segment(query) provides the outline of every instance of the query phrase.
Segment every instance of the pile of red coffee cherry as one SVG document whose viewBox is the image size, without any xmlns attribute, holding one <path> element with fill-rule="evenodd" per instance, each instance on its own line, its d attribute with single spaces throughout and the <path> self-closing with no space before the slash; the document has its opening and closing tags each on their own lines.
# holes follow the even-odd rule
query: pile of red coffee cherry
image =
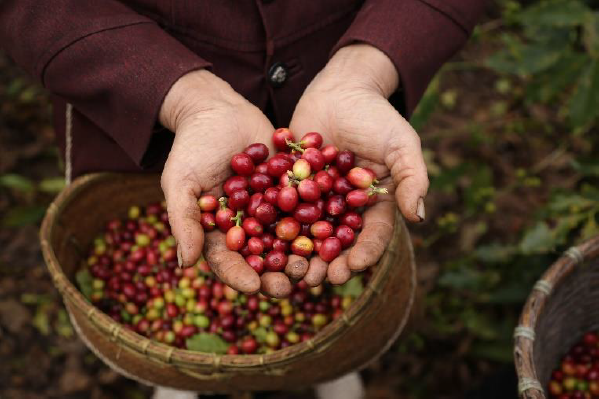
<svg viewBox="0 0 599 399">
<path fill-rule="evenodd" d="M 599 399 L 599 335 L 595 332 L 587 332 L 579 342 L 575 344 L 563 358 L 559 368 L 553 371 L 548 387 L 551 398 L 558 399 Z"/>
<path fill-rule="evenodd" d="M 223 185 L 225 195 L 219 199 L 212 195 L 203 195 L 198 201 L 201 211 L 201 223 L 206 232 L 218 228 L 226 234 L 226 244 L 229 249 L 240 253 L 257 273 L 284 271 L 290 253 L 307 258 L 317 255 L 328 263 L 334 260 L 343 250 L 352 246 L 357 232 L 363 227 L 361 214 L 365 207 L 375 204 L 378 193 L 387 193 L 386 189 L 377 187 L 377 178 L 372 170 L 355 166 L 354 152 L 339 149 L 331 144 L 322 147 L 323 137 L 317 132 L 306 133 L 297 143 L 290 129 L 280 128 L 273 133 L 272 141 L 278 151 L 270 160 L 268 147 L 261 143 L 252 144 L 231 159 L 231 167 L 234 173 Z"/>
<path fill-rule="evenodd" d="M 80 290 L 97 307 L 126 328 L 159 342 L 180 348 L 222 354 L 243 354 L 266 353 L 308 340 L 342 313 L 357 297 L 368 280 L 369 272 L 363 273 L 341 287 L 333 287 L 327 284 L 310 287 L 303 280 L 294 285 L 288 297 L 284 299 L 269 298 L 261 294 L 247 295 L 236 291 L 222 283 L 212 272 L 207 262 L 202 258 L 193 267 L 178 268 L 175 239 L 172 235 L 164 202 L 129 208 L 126 218 L 110 220 L 94 240 L 76 277 Z"/>
</svg>

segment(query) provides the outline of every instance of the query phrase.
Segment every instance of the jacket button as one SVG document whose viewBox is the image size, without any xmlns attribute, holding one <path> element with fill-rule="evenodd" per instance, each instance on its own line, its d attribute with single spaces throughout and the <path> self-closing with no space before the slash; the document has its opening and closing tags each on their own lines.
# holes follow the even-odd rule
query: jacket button
<svg viewBox="0 0 599 399">
<path fill-rule="evenodd" d="M 280 62 L 278 62 L 273 64 L 270 68 L 268 72 L 268 79 L 270 84 L 274 87 L 278 87 L 282 86 L 288 77 L 288 71 L 286 65 Z"/>
</svg>

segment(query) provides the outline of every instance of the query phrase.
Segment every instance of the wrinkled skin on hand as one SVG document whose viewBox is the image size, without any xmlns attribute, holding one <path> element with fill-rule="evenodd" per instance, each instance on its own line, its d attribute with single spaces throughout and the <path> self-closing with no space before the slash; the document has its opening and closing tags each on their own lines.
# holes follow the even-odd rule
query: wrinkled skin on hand
<svg viewBox="0 0 599 399">
<path fill-rule="evenodd" d="M 381 186 L 387 188 L 391 194 L 379 195 L 379 201 L 363 214 L 363 228 L 353 247 L 345 251 L 329 265 L 317 256 L 312 257 L 304 280 L 314 287 L 327 278 L 334 284 L 342 284 L 351 276 L 351 272 L 363 270 L 376 263 L 384 251 L 392 235 L 395 207 L 399 206 L 404 217 L 413 222 L 424 221 L 424 197 L 429 186 L 418 135 L 386 99 L 397 87 L 399 79 L 393 63 L 382 53 L 369 45 L 358 44 L 341 49 L 308 87 L 297 106 L 290 127 L 298 140 L 305 132 L 318 131 L 323 135 L 326 143 L 355 152 L 357 165 L 371 168 L 376 172 Z M 207 71 L 190 72 L 177 81 L 166 97 L 160 112 L 160 122 L 176 134 L 161 180 L 173 233 L 177 241 L 180 266 L 190 266 L 196 262 L 204 249 L 208 262 L 223 282 L 242 292 L 253 293 L 262 288 L 267 295 L 286 296 L 281 287 L 290 287 L 283 273 L 268 277 L 272 280 L 285 280 L 285 284 L 262 284 L 260 278 L 239 254 L 226 248 L 224 234 L 215 230 L 204 237 L 197 200 L 202 193 L 222 195 L 222 185 L 231 173 L 229 161 L 233 155 L 242 151 L 251 143 L 258 142 L 266 144 L 274 155 L 270 136 L 275 129 L 260 111 L 232 89 L 228 84 Z"/>
<path fill-rule="evenodd" d="M 161 185 L 166 198 L 168 215 L 173 234 L 177 241 L 179 264 L 184 267 L 195 264 L 205 248 L 206 258 L 214 271 L 224 283 L 242 292 L 253 293 L 260 289 L 260 279 L 257 273 L 248 265 L 240 254 L 227 249 L 222 232 L 214 231 L 205 235 L 200 223 L 200 211 L 196 200 L 204 193 L 222 195 L 222 185 L 231 174 L 229 161 L 233 155 L 242 151 L 250 144 L 258 142 L 266 144 L 272 153 L 271 138 L 274 128 L 260 110 L 234 91 L 228 84 L 209 72 L 202 70 L 189 73 L 176 82 L 167 95 L 160 112 L 160 122 L 175 133 L 175 139 L 161 177 Z"/>
<path fill-rule="evenodd" d="M 428 178 L 418 135 L 410 125 L 392 106 L 387 99 L 397 88 L 399 78 L 391 61 L 380 51 L 368 45 L 358 44 L 341 49 L 309 85 L 296 107 L 290 127 L 298 139 L 308 132 L 317 131 L 323 135 L 325 144 L 332 144 L 343 150 L 352 150 L 356 156 L 356 165 L 373 169 L 380 181 L 380 186 L 388 189 L 389 194 L 378 196 L 378 202 L 363 213 L 363 228 L 353 247 L 345 251 L 328 266 L 327 277 L 332 284 L 343 284 L 349 279 L 352 271 L 360 271 L 375 264 L 382 255 L 392 236 L 395 210 L 397 205 L 405 218 L 412 222 L 422 222 L 425 216 L 423 200 L 428 188 Z M 324 277 L 321 273 L 311 273 L 310 269 L 322 271 L 324 261 L 315 256 L 311 261 L 308 273 L 310 285 L 318 285 L 322 280 L 311 278 L 315 274 Z"/>
</svg>

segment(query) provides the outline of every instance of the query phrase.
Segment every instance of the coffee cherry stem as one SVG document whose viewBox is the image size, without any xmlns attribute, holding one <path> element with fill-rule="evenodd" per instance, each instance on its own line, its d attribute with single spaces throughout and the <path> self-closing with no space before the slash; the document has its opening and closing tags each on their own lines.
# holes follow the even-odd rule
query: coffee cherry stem
<svg viewBox="0 0 599 399">
<path fill-rule="evenodd" d="M 388 192 L 389 191 L 385 188 L 376 187 L 373 183 L 373 185 L 371 185 L 369 190 L 368 191 L 368 196 L 372 196 L 378 194 L 387 194 Z"/>
<path fill-rule="evenodd" d="M 235 217 L 231 217 L 231 221 L 234 221 L 236 226 L 241 226 L 242 221 L 244 214 L 245 213 L 241 210 L 239 210 L 236 215 Z"/>
<path fill-rule="evenodd" d="M 304 153 L 305 149 L 302 148 L 302 141 L 295 143 L 288 139 L 286 139 L 286 144 L 292 149 L 301 153 Z"/>
<path fill-rule="evenodd" d="M 220 205 L 220 209 L 223 210 L 227 208 L 227 198 L 223 196 L 224 197 L 220 197 L 218 201 Z"/>
<path fill-rule="evenodd" d="M 300 181 L 300 180 L 296 178 L 292 171 L 287 171 L 287 176 L 288 174 L 289 180 L 288 187 L 292 187 L 294 184 L 295 186 L 299 185 Z"/>
</svg>

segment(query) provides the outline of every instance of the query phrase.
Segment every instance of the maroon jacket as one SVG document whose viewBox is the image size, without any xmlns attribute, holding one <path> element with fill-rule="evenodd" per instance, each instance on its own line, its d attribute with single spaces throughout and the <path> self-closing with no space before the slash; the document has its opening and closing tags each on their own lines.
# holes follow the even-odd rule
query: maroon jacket
<svg viewBox="0 0 599 399">
<path fill-rule="evenodd" d="M 484 0 L 121 0 L 1 0 L 0 5 L 0 44 L 10 56 L 55 95 L 54 110 L 57 135 L 64 151 L 66 119 L 71 119 L 69 150 L 73 175 L 102 170 L 137 171 L 144 169 L 160 169 L 169 151 L 173 135 L 157 125 L 157 115 L 164 97 L 174 82 L 185 73 L 200 68 L 209 68 L 257 106 L 266 111 L 275 126 L 287 126 L 297 102 L 306 86 L 337 49 L 353 42 L 366 42 L 385 52 L 394 63 L 401 76 L 402 93 L 398 95 L 408 114 L 413 110 L 434 73 L 466 40 L 483 8 Z"/>
</svg>

